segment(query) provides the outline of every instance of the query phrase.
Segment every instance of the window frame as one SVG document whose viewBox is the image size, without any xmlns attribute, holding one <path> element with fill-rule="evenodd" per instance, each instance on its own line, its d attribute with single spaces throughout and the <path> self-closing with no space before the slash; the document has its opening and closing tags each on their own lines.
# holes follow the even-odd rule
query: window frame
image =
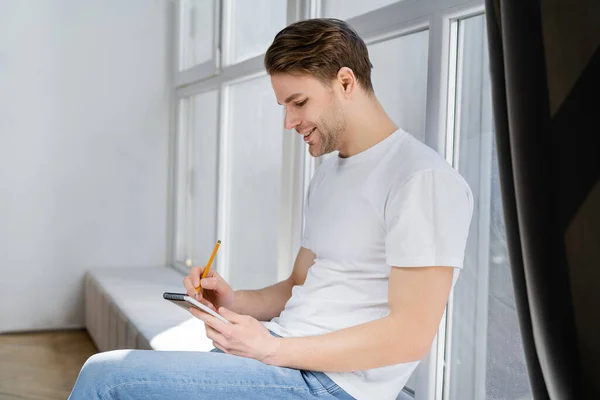
<svg viewBox="0 0 600 400">
<path fill-rule="evenodd" d="M 209 60 L 199 64 L 194 65 L 180 71 L 181 51 L 183 42 L 181 37 L 182 21 L 182 15 L 183 9 L 181 0 L 175 2 L 175 20 L 174 33 L 176 38 L 174 47 L 176 54 L 174 59 L 175 63 L 174 68 L 174 75 L 173 79 L 175 88 L 181 87 L 206 78 L 212 76 L 219 74 L 221 62 L 221 42 L 222 0 L 209 0 L 213 2 L 213 57 Z"/>
<path fill-rule="evenodd" d="M 173 104 L 171 112 L 171 137 L 170 210 L 168 223 L 170 232 L 168 257 L 171 266 L 183 273 L 187 273 L 188 268 L 183 260 L 177 260 L 176 247 L 178 230 L 177 223 L 178 215 L 184 210 L 177 210 L 179 178 L 177 174 L 177 152 L 180 132 L 179 115 L 181 101 L 206 91 L 217 90 L 219 98 L 218 113 L 218 154 L 217 201 L 218 207 L 215 237 L 225 238 L 225 213 L 228 208 L 227 168 L 228 114 L 227 106 L 228 98 L 228 86 L 242 80 L 255 78 L 264 74 L 263 54 L 229 65 L 223 63 L 224 52 L 221 46 L 225 43 L 223 25 L 225 0 L 215 0 L 215 56 L 213 60 L 179 72 L 179 51 L 181 44 L 181 0 L 175 2 L 174 21 L 175 63 L 172 93 Z M 284 279 L 289 276 L 300 244 L 303 230 L 303 220 L 304 196 L 314 169 L 314 165 L 304 151 L 303 143 L 300 138 L 285 131 L 282 124 L 283 146 L 283 157 L 293 157 L 293 164 L 285 164 L 282 178 L 282 206 L 280 229 L 282 233 L 278 245 L 277 279 Z M 308 17 L 308 0 L 287 0 L 286 25 Z M 220 267 L 225 276 L 229 272 L 222 269 L 226 266 L 227 251 L 220 251 L 214 262 L 215 267 Z"/>
<path fill-rule="evenodd" d="M 489 310 L 488 300 L 489 292 L 489 278 L 490 264 L 489 260 L 490 242 L 490 228 L 492 172 L 492 143 L 493 139 L 492 135 L 482 135 L 478 138 L 480 177 L 478 188 L 479 206 L 475 209 L 474 219 L 477 223 L 477 246 L 476 263 L 478 267 L 476 296 L 478 305 L 476 310 L 475 325 L 474 376 L 475 385 L 473 390 L 475 398 L 486 398 L 486 371 L 488 360 L 488 338 L 487 334 Z M 448 114 L 453 110 L 454 118 L 448 118 L 447 125 L 446 152 L 446 158 L 454 168 L 459 169 L 461 161 L 459 157 L 462 126 L 461 115 L 462 96 L 464 92 L 461 71 L 465 61 L 463 57 L 464 40 L 462 24 L 465 20 L 476 17 L 484 17 L 485 11 L 483 7 L 474 7 L 466 12 L 449 16 L 453 36 L 451 40 L 452 52 L 450 56 L 450 64 L 455 66 L 455 70 L 451 71 L 448 87 Z M 447 308 L 446 330 L 448 334 L 446 340 L 447 351 L 446 355 L 447 359 L 451 359 L 453 320 L 454 299 L 451 295 Z M 444 382 L 450 382 L 453 364 L 448 361 L 444 376 Z M 471 96 L 475 93 L 480 94 L 481 80 L 477 80 L 477 87 L 468 87 Z M 450 399 L 450 385 L 445 385 L 443 393 L 443 399 Z M 481 110 L 482 115 L 491 116 L 492 112 L 490 105 Z M 483 117 L 479 116 L 476 123 L 481 126 Z"/>
</svg>

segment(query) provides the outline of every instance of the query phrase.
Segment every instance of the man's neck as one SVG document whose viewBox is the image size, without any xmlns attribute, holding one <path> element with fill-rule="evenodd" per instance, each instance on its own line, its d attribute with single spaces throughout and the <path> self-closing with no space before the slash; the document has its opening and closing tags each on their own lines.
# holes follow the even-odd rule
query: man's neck
<svg viewBox="0 0 600 400">
<path fill-rule="evenodd" d="M 345 158 L 355 155 L 364 151 L 380 142 L 389 136 L 399 128 L 395 124 L 389 117 L 376 98 L 371 100 L 360 106 L 360 112 L 354 113 L 348 122 L 345 137 L 339 150 L 339 156 Z"/>
</svg>

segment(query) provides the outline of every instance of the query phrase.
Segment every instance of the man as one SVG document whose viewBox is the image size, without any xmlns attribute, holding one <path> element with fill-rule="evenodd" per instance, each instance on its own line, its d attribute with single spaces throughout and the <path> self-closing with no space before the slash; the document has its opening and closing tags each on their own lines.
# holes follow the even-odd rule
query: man
<svg viewBox="0 0 600 400">
<path fill-rule="evenodd" d="M 189 295 L 194 296 L 196 286 L 204 288 L 197 298 L 233 323 L 229 325 L 206 313 L 192 309 L 192 314 L 205 322 L 207 336 L 212 340 L 216 349 L 211 353 L 122 351 L 100 354 L 87 360 L 71 398 L 184 398 L 307 399 L 316 397 L 366 400 L 395 398 L 421 359 L 427 354 L 440 322 L 452 286 L 462 265 L 472 208 L 472 197 L 468 185 L 439 155 L 396 126 L 386 114 L 374 94 L 370 78 L 371 66 L 365 44 L 346 23 L 332 19 L 317 19 L 294 23 L 277 34 L 264 59 L 278 103 L 285 108 L 285 127 L 302 134 L 312 156 L 317 157 L 338 150 L 339 154 L 326 160 L 315 172 L 307 197 L 305 233 L 290 278 L 258 291 L 235 291 L 213 270 L 200 282 L 201 269 L 193 268 L 183 282 Z"/>
</svg>

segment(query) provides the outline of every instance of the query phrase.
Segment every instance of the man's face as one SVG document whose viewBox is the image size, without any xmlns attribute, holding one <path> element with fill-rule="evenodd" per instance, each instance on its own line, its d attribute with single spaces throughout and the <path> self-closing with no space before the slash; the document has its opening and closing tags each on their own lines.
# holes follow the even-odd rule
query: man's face
<svg viewBox="0 0 600 400">
<path fill-rule="evenodd" d="M 271 76 L 271 81 L 278 103 L 285 107 L 285 114 L 284 125 L 285 129 L 294 129 L 304 137 L 304 141 L 309 145 L 309 152 L 314 158 L 339 149 L 346 127 L 346 121 L 340 100 L 336 97 L 333 89 L 325 85 L 314 77 L 306 75 L 276 74 Z"/>
</svg>

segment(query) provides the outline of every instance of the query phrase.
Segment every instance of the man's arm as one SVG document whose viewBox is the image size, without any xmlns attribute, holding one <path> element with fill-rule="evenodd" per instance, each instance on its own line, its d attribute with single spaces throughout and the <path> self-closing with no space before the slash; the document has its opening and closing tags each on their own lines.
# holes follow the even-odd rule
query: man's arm
<svg viewBox="0 0 600 400">
<path fill-rule="evenodd" d="M 268 287 L 258 290 L 248 290 L 236 291 L 233 311 L 239 314 L 249 315 L 261 321 L 268 321 L 280 314 L 284 308 L 292 293 L 292 288 L 296 285 L 303 285 L 309 268 L 314 264 L 315 254 L 311 251 L 305 248 L 301 247 L 298 253 L 294 264 L 292 273 L 289 278 Z"/>
<path fill-rule="evenodd" d="M 264 361 L 270 364 L 298 369 L 331 372 L 344 372 L 368 369 L 419 360 L 425 357 L 436 334 L 450 292 L 453 273 L 453 267 L 413 267 L 407 268 L 393 267 L 390 275 L 388 299 L 391 313 L 384 318 L 319 336 L 279 339 L 275 351 Z"/>
</svg>

